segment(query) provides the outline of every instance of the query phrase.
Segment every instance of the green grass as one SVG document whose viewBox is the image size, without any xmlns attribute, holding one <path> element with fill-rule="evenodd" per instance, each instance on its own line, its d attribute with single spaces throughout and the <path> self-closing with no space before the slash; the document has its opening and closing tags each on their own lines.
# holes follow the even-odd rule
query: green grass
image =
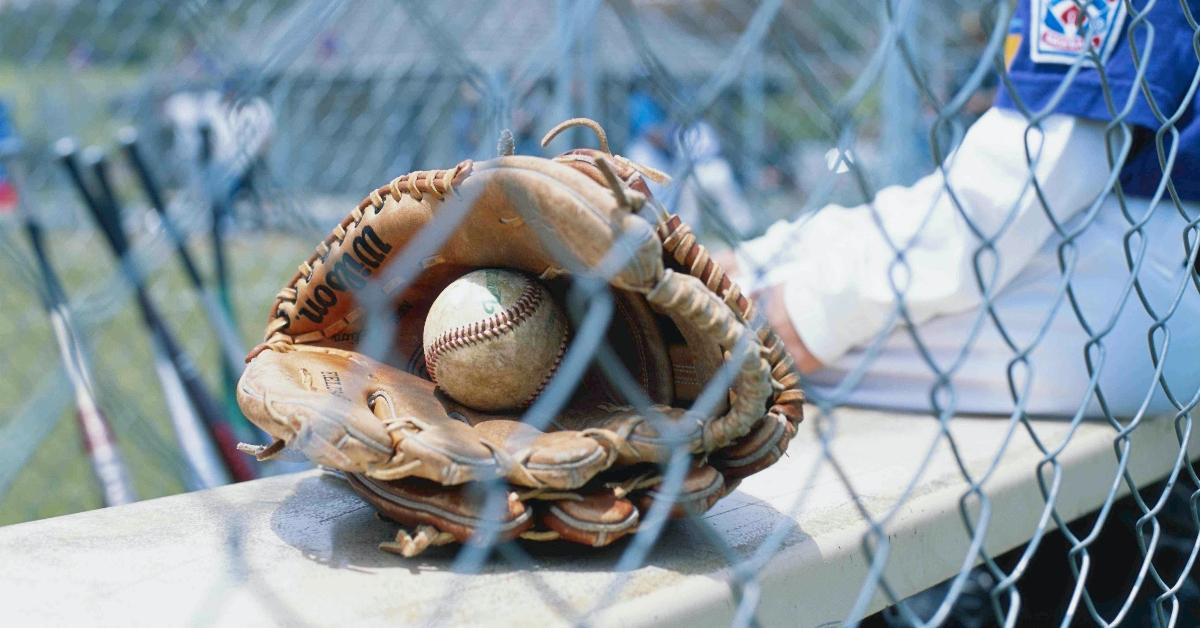
<svg viewBox="0 0 1200 628">
<path fill-rule="evenodd" d="M 181 465 L 160 388 L 153 371 L 149 341 L 131 296 L 125 295 L 114 317 L 85 331 L 100 403 L 112 422 L 141 499 L 182 492 Z M 100 507 L 100 495 L 81 447 L 71 402 L 66 413 L 41 419 L 59 422 L 48 439 L 42 442 L 0 503 L 0 525 L 70 513 Z M 5 285 L 0 301 L 10 316 L 0 317 L 0 372 L 0 427 L 13 418 L 43 381 L 58 368 L 58 353 L 48 324 L 36 295 L 12 267 L 0 267 L 0 279 Z M 247 348 L 259 341 L 276 291 L 292 276 L 298 263 L 312 252 L 312 243 L 292 237 L 241 232 L 230 241 L 229 252 L 237 322 Z M 151 276 L 151 294 L 215 392 L 220 394 L 217 345 L 203 312 L 172 255 Z M 79 297 L 110 283 L 117 268 L 95 231 L 52 233 L 51 256 L 78 308 Z M 192 242 L 193 251 L 202 262 L 212 259 L 203 239 Z M 14 455 L 23 443 L 0 443 L 0 456 Z M 65 388 L 60 394 L 70 397 L 71 391 Z"/>
<path fill-rule="evenodd" d="M 9 105 L 14 125 L 22 131 L 24 140 L 30 150 L 40 150 L 63 135 L 74 135 L 83 145 L 111 143 L 111 133 L 115 127 L 112 118 L 113 109 L 128 96 L 145 76 L 141 68 L 130 66 L 96 66 L 80 71 L 53 64 L 31 67 L 0 61 L 0 95 Z M 46 102 L 54 103 L 55 111 L 44 111 Z M 70 127 L 64 127 L 61 120 L 70 120 Z"/>
</svg>

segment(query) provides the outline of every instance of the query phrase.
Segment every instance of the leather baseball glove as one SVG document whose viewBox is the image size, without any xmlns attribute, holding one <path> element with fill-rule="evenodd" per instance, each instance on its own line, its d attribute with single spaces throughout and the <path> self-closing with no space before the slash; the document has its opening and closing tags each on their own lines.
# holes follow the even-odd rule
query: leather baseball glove
<svg viewBox="0 0 1200 628">
<path fill-rule="evenodd" d="M 690 229 L 652 199 L 644 179 L 662 175 L 611 153 L 598 124 L 577 118 L 552 129 L 542 144 L 570 125 L 585 125 L 597 132 L 601 149 L 574 149 L 553 159 L 506 154 L 485 162 L 464 161 L 451 169 L 413 172 L 371 192 L 326 238 L 274 301 L 264 342 L 250 352 L 237 397 L 247 417 L 277 440 L 271 446 L 246 448 L 266 460 L 287 445 L 319 464 L 342 471 L 352 487 L 382 515 L 406 527 L 381 548 L 411 557 L 431 545 L 513 539 L 564 540 L 601 547 L 637 530 L 640 515 L 660 499 L 674 516 L 705 511 L 744 477 L 771 465 L 783 454 L 802 417 L 803 397 L 793 363 L 777 337 L 757 317 L 752 303 L 698 244 Z M 603 303 L 613 304 L 606 334 L 576 331 L 573 345 L 599 344 L 567 348 L 557 375 L 526 413 L 488 414 L 455 403 L 432 384 L 423 362 L 422 328 L 432 300 L 453 280 L 480 267 L 504 267 L 536 275 L 562 300 L 573 285 L 599 287 Z M 684 479 L 663 483 L 666 462 L 685 452 Z"/>
</svg>

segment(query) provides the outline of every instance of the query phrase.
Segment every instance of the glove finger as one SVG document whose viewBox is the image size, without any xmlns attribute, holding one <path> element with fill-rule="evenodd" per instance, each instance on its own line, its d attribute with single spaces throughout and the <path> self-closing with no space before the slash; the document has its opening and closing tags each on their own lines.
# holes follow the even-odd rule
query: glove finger
<svg viewBox="0 0 1200 628">
<path fill-rule="evenodd" d="M 715 451 L 707 461 L 716 468 L 728 479 L 740 479 L 761 471 L 778 461 L 784 454 L 796 430 L 795 425 L 782 415 L 769 414 L 753 428 L 751 432 L 728 447 Z"/>
<path fill-rule="evenodd" d="M 480 494 L 474 494 L 470 486 L 446 487 L 418 478 L 407 478 L 402 480 L 380 481 L 364 475 L 348 474 L 347 478 L 354 491 L 373 506 L 385 517 L 403 525 L 413 528 L 428 525 L 453 536 L 460 543 L 469 541 L 480 530 L 496 534 L 499 540 L 511 540 L 529 529 L 533 522 L 532 512 L 510 492 L 501 508 L 496 512 L 490 512 Z"/>
<path fill-rule="evenodd" d="M 574 431 L 545 433 L 527 424 L 510 420 L 491 420 L 475 425 L 473 429 L 489 442 L 501 444 L 515 462 L 506 475 L 508 480 L 518 486 L 566 490 L 578 488 L 611 465 L 614 455 L 604 443 Z"/>
<path fill-rule="evenodd" d="M 711 466 L 703 465 L 689 469 L 677 494 L 668 495 L 662 492 L 659 485 L 639 492 L 634 498 L 641 510 L 646 511 L 659 501 L 668 499 L 671 503 L 670 517 L 677 518 L 701 514 L 709 509 L 722 497 L 726 494 L 724 476 Z"/>
<path fill-rule="evenodd" d="M 390 465 L 375 469 L 371 474 L 374 478 L 392 480 L 410 476 L 420 477 L 447 485 L 457 485 L 476 480 L 491 479 L 503 474 L 510 465 L 503 454 L 497 455 L 498 447 L 488 442 L 467 422 L 472 411 L 447 401 L 436 394 L 432 382 L 383 366 L 376 374 L 375 388 L 370 399 L 375 415 L 382 424 L 386 424 L 395 442 L 397 455 Z"/>
<path fill-rule="evenodd" d="M 578 433 L 568 432 L 545 433 L 529 425 L 501 415 L 479 413 L 455 403 L 436 393 L 433 383 L 412 375 L 393 370 L 382 380 L 372 398 L 376 415 L 389 425 L 401 455 L 390 465 L 372 472 L 375 478 L 390 479 L 412 475 L 451 485 L 502 476 L 515 485 L 532 488 L 572 489 L 581 486 L 610 465 L 614 456 L 604 443 Z"/>
<path fill-rule="evenodd" d="M 617 497 L 610 492 L 588 494 L 577 500 L 565 499 L 547 503 L 541 518 L 542 524 L 557 533 L 561 539 L 596 547 L 605 546 L 635 531 L 639 521 L 639 511 L 629 500 Z"/>
<path fill-rule="evenodd" d="M 247 365 L 238 386 L 238 402 L 249 420 L 272 436 L 283 441 L 317 463 L 352 472 L 365 471 L 390 459 L 393 453 L 392 441 L 383 425 L 370 411 L 366 402 L 368 388 L 366 370 L 370 366 L 354 359 L 353 354 L 332 349 L 294 347 L 284 351 L 266 350 L 259 352 Z"/>
</svg>

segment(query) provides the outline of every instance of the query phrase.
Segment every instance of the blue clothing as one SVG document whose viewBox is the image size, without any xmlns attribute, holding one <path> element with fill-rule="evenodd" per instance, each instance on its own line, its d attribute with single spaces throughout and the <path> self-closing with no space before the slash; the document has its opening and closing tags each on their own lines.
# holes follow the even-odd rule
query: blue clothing
<svg viewBox="0 0 1200 628">
<path fill-rule="evenodd" d="M 630 132 L 630 137 L 636 139 L 666 121 L 667 117 L 663 109 L 648 92 L 638 89 L 631 93 L 629 99 L 630 121 L 631 125 Z"/>
<path fill-rule="evenodd" d="M 1197 75 L 1198 60 L 1192 42 L 1193 34 L 1178 0 L 1132 0 L 1135 12 L 1125 16 L 1110 36 L 1117 38 L 1104 66 L 1114 111 L 1121 112 L 1133 92 L 1132 107 L 1125 119 L 1134 129 L 1134 143 L 1120 174 L 1121 189 L 1129 195 L 1151 198 L 1163 179 L 1153 134 L 1163 126 L 1147 98 L 1147 88 L 1161 118 L 1169 118 L 1182 108 L 1183 113 L 1174 126 L 1179 132 L 1178 152 L 1171 175 L 1176 190 L 1183 200 L 1200 201 L 1200 105 L 1189 91 Z M 1035 0 L 1019 0 L 1010 34 L 1020 33 L 1021 43 L 1008 69 L 1018 101 L 1030 112 L 1040 112 L 1055 100 L 1055 94 L 1071 68 L 1064 62 L 1037 63 L 1031 59 L 1031 47 L 1034 43 L 1034 19 L 1043 20 L 1038 24 L 1049 31 L 1052 20 L 1060 28 L 1062 23 L 1046 12 L 1046 3 Z M 1099 72 L 1093 67 L 1082 67 L 1051 111 L 1104 122 L 1110 122 L 1114 116 L 1106 102 Z M 995 106 L 1018 110 L 1013 97 L 1002 85 Z M 1144 59 L 1146 90 L 1137 80 L 1133 49 Z M 1114 5 L 1103 0 L 1090 0 L 1096 11 L 1113 10 Z M 1200 19 L 1200 0 L 1187 0 L 1193 15 Z M 1134 24 L 1134 15 L 1143 11 L 1153 1 L 1142 23 Z M 1164 148 L 1170 149 L 1171 139 L 1169 133 L 1164 138 Z M 1148 43 L 1149 26 L 1153 28 L 1152 48 Z M 1130 26 L 1136 47 L 1130 47 Z M 1031 17 L 1031 5 L 1040 13 Z M 1061 10 L 1063 3 L 1052 3 Z"/>
<path fill-rule="evenodd" d="M 16 135 L 13 127 L 10 118 L 8 107 L 4 101 L 0 99 L 0 141 Z"/>
<path fill-rule="evenodd" d="M 10 142 L 15 142 L 18 140 L 10 116 L 8 107 L 4 101 L 0 99 L 0 151 L 9 148 L 5 145 Z M 0 185 L 4 185 L 8 184 L 8 179 L 4 164 L 0 161 Z M 4 192 L 0 191 L 0 196 L 3 196 Z"/>
</svg>

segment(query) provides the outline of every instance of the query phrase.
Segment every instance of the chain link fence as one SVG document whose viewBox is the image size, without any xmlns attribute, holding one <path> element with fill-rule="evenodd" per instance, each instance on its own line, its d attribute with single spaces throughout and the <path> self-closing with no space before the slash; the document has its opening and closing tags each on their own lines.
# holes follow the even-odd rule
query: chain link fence
<svg viewBox="0 0 1200 628">
<path fill-rule="evenodd" d="M 560 120 L 582 115 L 602 122 L 615 151 L 673 176 L 655 194 L 714 250 L 739 250 L 741 276 L 766 290 L 801 272 L 843 280 L 859 259 L 804 260 L 803 243 L 826 238 L 870 243 L 886 259 L 868 291 L 879 317 L 854 347 L 808 380 L 816 446 L 790 452 L 837 470 L 830 444 L 851 406 L 897 411 L 896 422 L 936 421 L 937 437 L 915 460 L 957 444 L 950 428 L 961 415 L 987 415 L 1009 427 L 990 468 L 980 475 L 963 464 L 962 526 L 974 541 L 1004 518 L 991 510 L 986 485 L 1015 435 L 1029 433 L 1045 457 L 1026 472 L 1045 497 L 1039 525 L 1021 548 L 993 557 L 973 543 L 956 578 L 914 597 L 898 600 L 887 583 L 889 520 L 905 503 L 860 510 L 869 530 L 861 542 L 873 565 L 849 621 L 858 621 L 871 596 L 882 591 L 893 606 L 865 624 L 1010 625 L 1014 622 L 1182 625 L 1200 623 L 1200 591 L 1191 575 L 1200 541 L 1200 479 L 1186 454 L 1199 387 L 1191 318 L 1196 306 L 1196 208 L 1182 183 L 1163 176 L 1143 199 L 1119 174 L 1147 149 L 1157 164 L 1188 163 L 1197 56 L 1170 57 L 1152 44 L 1165 11 L 1195 39 L 1194 6 L 1184 1 L 1035 3 L 1105 17 L 1140 38 L 1133 55 L 1140 83 L 1102 86 L 1110 117 L 1085 145 L 1107 154 L 1100 169 L 1054 171 L 1056 138 L 1086 133 L 1051 114 L 1070 94 L 1050 88 L 1046 101 L 1013 104 L 1026 154 L 1022 172 L 995 174 L 1015 184 L 996 216 L 980 216 L 950 170 L 969 128 L 988 117 L 998 90 L 1015 89 L 1004 62 L 1015 10 L 1007 1 L 500 0 L 427 3 L 413 1 L 151 0 L 0 0 L 0 104 L 7 105 L 20 149 L 7 168 L 22 200 L 3 217 L 0 339 L 0 525 L 99 508 L 104 502 L 80 447 L 69 380 L 39 296 L 41 277 L 19 218 L 24 211 L 42 225 L 89 362 L 99 405 L 109 417 L 142 499 L 185 491 L 188 471 L 175 437 L 134 293 L 59 164 L 54 144 L 66 135 L 116 154 L 118 130 L 132 126 L 169 196 L 167 212 L 208 277 L 222 277 L 220 298 L 247 348 L 260 340 L 269 302 L 321 238 L 369 191 L 403 173 L 493 157 L 501 130 L 510 129 L 517 154 L 554 155 L 536 141 Z M 177 262 L 169 226 L 140 194 L 136 171 L 118 164 L 113 187 L 131 202 L 124 218 L 147 289 L 213 391 L 227 390 L 219 344 L 203 300 Z M 1111 427 L 1116 476 L 1094 478 L 1109 496 L 1082 520 L 1064 519 L 1056 507 L 1067 440 L 1043 443 L 1033 420 L 1049 416 L 1073 426 L 1094 422 Z M 1180 446 L 1158 455 L 1174 461 L 1169 476 L 1139 486 L 1125 466 L 1141 425 L 1165 416 L 1174 422 Z M 970 245 L 944 274 L 960 273 L 970 296 L 949 295 L 936 316 L 924 310 L 927 243 L 957 236 Z M 756 573 L 784 538 L 770 535 L 747 557 L 725 548 L 738 576 L 731 588 L 742 623 L 755 623 Z M 1174 71 L 1187 88 L 1183 103 L 1156 103 L 1152 128 L 1133 118 L 1136 100 L 1161 97 L 1150 79 Z M 641 565 L 665 522 L 651 519 L 622 552 L 617 572 Z M 894 220 L 898 196 L 931 188 L 901 225 Z M 1097 189 L 1079 206 L 1055 207 L 1065 190 L 1088 182 Z M 457 570 L 480 570 L 488 548 L 470 546 L 455 559 Z M 1031 238 L 1025 222 L 1036 221 L 1043 236 L 1012 260 L 1013 239 Z M 508 547 L 491 559 L 523 566 L 537 557 Z M 1080 62 L 1063 65 L 1063 86 L 1093 69 Z M 229 128 L 211 128 L 211 111 L 233 112 Z M 592 137 L 575 128 L 560 145 L 589 145 Z M 588 296 L 586 311 L 612 304 L 607 292 Z M 861 481 L 842 476 L 847 492 L 860 499 Z M 620 576 L 598 606 L 618 596 Z"/>
</svg>

